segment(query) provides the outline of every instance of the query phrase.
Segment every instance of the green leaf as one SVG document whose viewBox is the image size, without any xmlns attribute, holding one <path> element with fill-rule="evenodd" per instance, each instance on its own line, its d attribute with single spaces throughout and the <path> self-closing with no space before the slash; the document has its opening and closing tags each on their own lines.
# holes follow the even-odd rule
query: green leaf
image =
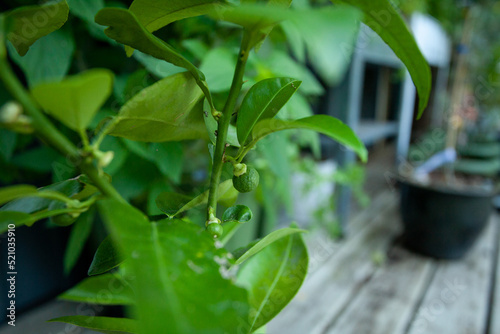
<svg viewBox="0 0 500 334">
<path fill-rule="evenodd" d="M 187 18 L 206 14 L 212 10 L 220 7 L 226 1 L 218 0 L 171 0 L 167 1 L 161 0 L 134 0 L 130 7 L 130 11 L 134 13 L 139 21 L 148 31 L 153 32 L 175 21 Z"/>
<path fill-rule="evenodd" d="M 252 307 L 251 317 L 249 325 L 247 329 L 247 333 L 252 333 L 257 329 L 264 325 L 277 315 L 291 300 L 296 294 L 303 282 L 307 272 L 308 260 L 307 249 L 300 235 L 296 234 L 289 234 L 270 244 L 257 254 L 244 263 L 238 273 L 237 282 L 248 289 L 249 293 L 249 300 Z"/>
<path fill-rule="evenodd" d="M 6 204 L 0 208 L 0 211 L 17 211 L 27 213 L 32 213 L 43 210 L 47 209 L 54 200 L 46 198 L 32 197 L 26 198 L 20 198 Z M 68 197 L 72 197 L 77 194 L 82 190 L 83 186 L 78 180 L 74 179 L 69 180 L 61 181 L 45 187 L 38 189 L 38 191 L 55 191 L 67 196 Z"/>
<path fill-rule="evenodd" d="M 20 168 L 41 173 L 49 173 L 51 172 L 56 160 L 61 156 L 56 150 L 48 146 L 38 146 L 33 149 L 21 152 L 15 155 L 12 159 L 12 164 Z"/>
<path fill-rule="evenodd" d="M 172 181 L 177 184 L 181 181 L 181 179 L 183 168 L 183 149 L 181 144 L 177 142 L 169 142 L 165 143 L 152 143 L 149 148 L 151 155 L 162 174 L 168 177 Z"/>
<path fill-rule="evenodd" d="M 223 224 L 223 234 L 219 241 L 225 246 L 233 236 L 243 224 L 242 224 L 237 221 L 229 221 L 229 222 Z"/>
<path fill-rule="evenodd" d="M 191 197 L 175 193 L 167 192 L 161 193 L 156 199 L 156 203 L 159 209 L 165 213 L 170 217 L 174 217 L 183 212 L 208 202 L 209 190 L 208 190 L 192 199 Z M 230 179 L 219 184 L 217 192 L 217 199 L 220 199 L 232 189 L 232 180 Z"/>
<path fill-rule="evenodd" d="M 104 8 L 96 14 L 95 21 L 99 24 L 110 27 L 105 30 L 106 35 L 120 43 L 131 47 L 159 59 L 162 59 L 174 65 L 185 68 L 189 71 L 202 91 L 205 95 L 212 109 L 214 109 L 212 100 L 203 73 L 168 44 L 153 35 L 144 28 L 133 13 L 127 10 L 115 8 Z"/>
<path fill-rule="evenodd" d="M 275 242 L 280 239 L 295 233 L 303 233 L 307 231 L 295 228 L 284 228 L 275 231 L 269 234 L 254 244 L 242 254 L 238 256 L 235 265 L 241 264 L 247 260 L 254 255 L 258 253 L 271 244 Z"/>
<path fill-rule="evenodd" d="M 78 0 L 67 0 L 69 5 L 70 11 L 71 13 L 84 21 L 87 25 L 88 29 L 92 36 L 96 37 L 96 38 L 110 42 L 111 41 L 104 33 L 104 27 L 99 25 L 94 22 L 94 18 L 98 11 L 105 7 L 104 0 L 88 0 L 84 1 Z"/>
<path fill-rule="evenodd" d="M 102 106 L 112 92 L 113 74 L 111 71 L 103 69 L 93 69 L 71 77 L 61 82 L 57 82 L 41 84 L 32 89 L 33 96 L 42 107 L 46 111 L 70 128 L 79 132 L 84 131 L 90 123 L 97 112 Z"/>
<path fill-rule="evenodd" d="M 6 22 L 7 38 L 13 45 L 21 56 L 25 55 L 32 44 L 40 38 L 58 29 L 67 21 L 69 10 L 66 0 L 63 0 L 56 3 L 51 3 L 43 5 L 26 6 L 15 9 L 6 14 Z"/>
<path fill-rule="evenodd" d="M 124 318 L 98 317 L 99 316 L 65 316 L 49 320 L 49 322 L 60 322 L 75 325 L 81 327 L 90 329 L 99 332 L 109 334 L 123 334 L 138 333 L 138 328 L 137 321 L 132 319 Z"/>
<path fill-rule="evenodd" d="M 136 50 L 132 56 L 140 63 L 152 74 L 159 78 L 164 78 L 181 72 L 185 72 L 186 70 L 185 68 L 179 67 L 167 62 Z"/>
<path fill-rule="evenodd" d="M 17 186 L 13 186 L 2 188 L 0 190 L 0 205 L 4 204 L 13 200 L 20 197 L 24 197 L 28 195 L 32 195 L 37 193 L 37 188 L 31 185 L 15 185 Z"/>
<path fill-rule="evenodd" d="M 61 294 L 58 298 L 65 300 L 90 304 L 107 305 L 129 305 L 133 304 L 134 294 L 128 283 L 119 273 L 110 273 L 87 278 L 82 281 L 72 288 Z"/>
<path fill-rule="evenodd" d="M 106 225 L 129 259 L 130 268 L 135 278 L 131 283 L 136 295 L 135 306 L 142 334 L 173 333 L 179 334 L 232 332 L 239 326 L 241 319 L 248 319 L 247 295 L 245 290 L 235 285 L 226 275 L 227 268 L 220 265 L 229 261 L 228 254 L 224 249 L 216 248 L 214 240 L 199 227 L 193 224 L 175 219 L 168 219 L 157 222 L 149 222 L 142 213 L 126 204 L 112 200 L 104 200 L 99 203 L 101 215 Z"/>
<path fill-rule="evenodd" d="M 236 63 L 236 53 L 225 47 L 212 48 L 205 56 L 204 56 L 199 69 L 205 74 L 206 81 L 212 92 L 217 93 L 228 91 L 230 89 Z"/>
<path fill-rule="evenodd" d="M 72 33 L 67 29 L 61 29 L 41 38 L 32 45 L 29 52 L 25 56 L 21 57 L 16 51 L 12 44 L 8 44 L 9 55 L 16 64 L 20 66 L 26 77 L 29 87 L 33 87 L 41 83 L 51 81 L 60 81 L 65 77 L 69 70 L 75 48 L 75 44 Z M 51 49 L 51 53 L 46 51 Z"/>
<path fill-rule="evenodd" d="M 69 238 L 64 255 L 64 271 L 67 276 L 74 267 L 83 250 L 84 246 L 90 235 L 94 221 L 95 213 L 93 209 L 88 210 L 90 211 L 85 212 L 81 215 L 73 226 Z"/>
<path fill-rule="evenodd" d="M 123 257 L 114 245 L 111 237 L 107 236 L 101 243 L 96 251 L 92 262 L 90 266 L 88 271 L 88 275 L 91 276 L 102 274 L 118 266 L 124 261 Z"/>
<path fill-rule="evenodd" d="M 0 211 L 0 234 L 6 232 L 8 229 L 8 225 L 13 224 L 17 227 L 30 224 L 30 223 L 34 222 L 33 218 L 29 214 L 21 212 L 11 211 Z"/>
<path fill-rule="evenodd" d="M 431 72 L 428 64 L 421 52 L 414 38 L 407 28 L 406 24 L 390 2 L 386 0 L 375 0 L 371 1 L 357 0 L 333 0 L 331 2 L 351 5 L 362 10 L 364 14 L 363 22 L 367 25 L 381 37 L 401 60 L 407 68 L 417 89 L 419 97 L 419 108 L 418 117 L 420 117 L 427 105 L 431 88 Z"/>
<path fill-rule="evenodd" d="M 0 129 L 0 157 L 7 162 L 11 159 L 13 153 L 16 145 L 17 139 L 17 134 L 14 132 L 4 129 Z"/>
<path fill-rule="evenodd" d="M 251 139 L 250 135 L 255 124 L 260 120 L 269 118 L 273 118 L 297 90 L 302 82 L 289 78 L 271 78 L 263 80 L 252 86 L 244 98 L 241 106 L 238 112 L 237 122 L 236 126 L 237 130 L 238 140 L 241 145 L 247 144 Z"/>
<path fill-rule="evenodd" d="M 179 73 L 172 76 L 165 78 L 146 88 L 127 102 L 121 109 L 114 121 L 115 125 L 108 130 L 110 135 L 122 137 L 133 140 L 151 142 L 176 141 L 203 138 L 207 136 L 203 119 L 202 104 L 203 95 L 191 75 L 184 73 Z"/>
<path fill-rule="evenodd" d="M 259 140 L 271 133 L 283 130 L 292 129 L 306 129 L 318 132 L 328 136 L 357 153 L 363 162 L 366 162 L 368 154 L 364 145 L 351 129 L 339 120 L 333 117 L 325 115 L 317 115 L 292 121 L 287 121 L 276 119 L 265 119 L 256 124 L 253 130 L 253 141 L 247 146 L 249 147 L 253 146 Z"/>
<path fill-rule="evenodd" d="M 250 221 L 252 217 L 252 212 L 247 206 L 243 205 L 237 205 L 227 209 L 224 213 L 222 217 L 222 220 L 225 224 L 225 222 L 236 221 L 241 223 Z"/>
</svg>

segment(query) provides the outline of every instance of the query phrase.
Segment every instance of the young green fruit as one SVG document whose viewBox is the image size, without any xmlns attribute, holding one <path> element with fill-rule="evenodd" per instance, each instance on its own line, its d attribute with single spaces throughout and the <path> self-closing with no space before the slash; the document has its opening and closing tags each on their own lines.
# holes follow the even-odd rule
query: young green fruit
<svg viewBox="0 0 500 334">
<path fill-rule="evenodd" d="M 221 225 L 221 224 L 215 223 L 208 224 L 206 231 L 212 235 L 214 239 L 219 238 L 222 236 L 223 232 L 223 228 Z"/>
<path fill-rule="evenodd" d="M 244 193 L 252 191 L 258 186 L 259 182 L 259 175 L 256 169 L 252 167 L 247 166 L 245 173 L 238 176 L 234 175 L 232 181 L 233 179 L 233 187 L 241 193 Z"/>
</svg>

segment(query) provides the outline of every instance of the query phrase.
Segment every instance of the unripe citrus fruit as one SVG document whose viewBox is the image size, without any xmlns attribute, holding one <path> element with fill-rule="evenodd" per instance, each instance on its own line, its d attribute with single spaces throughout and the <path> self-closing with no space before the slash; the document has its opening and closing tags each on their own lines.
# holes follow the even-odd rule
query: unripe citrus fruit
<svg viewBox="0 0 500 334">
<path fill-rule="evenodd" d="M 207 232 L 211 234 L 215 240 L 215 238 L 219 238 L 222 236 L 223 232 L 223 228 L 220 224 L 216 223 L 212 223 L 207 225 Z"/>
<path fill-rule="evenodd" d="M 259 175 L 256 169 L 247 165 L 247 169 L 245 173 L 239 176 L 233 176 L 233 187 L 241 193 L 245 193 L 254 190 L 258 186 L 259 182 Z"/>
</svg>

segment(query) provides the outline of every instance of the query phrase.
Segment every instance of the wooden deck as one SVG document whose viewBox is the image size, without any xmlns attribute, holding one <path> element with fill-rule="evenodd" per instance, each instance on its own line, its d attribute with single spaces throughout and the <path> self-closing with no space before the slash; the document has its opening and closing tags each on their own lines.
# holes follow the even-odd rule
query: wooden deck
<svg viewBox="0 0 500 334">
<path fill-rule="evenodd" d="M 487 227 L 466 257 L 458 261 L 436 260 L 411 253 L 398 245 L 396 239 L 401 232 L 397 193 L 386 190 L 374 199 L 371 207 L 360 214 L 350 223 L 349 237 L 339 242 L 334 242 L 319 234 L 313 235 L 308 240 L 311 260 L 308 278 L 294 300 L 268 325 L 268 334 L 466 334 L 500 334 L 500 267 L 498 263 L 499 221 L 497 212 L 493 214 Z"/>
</svg>

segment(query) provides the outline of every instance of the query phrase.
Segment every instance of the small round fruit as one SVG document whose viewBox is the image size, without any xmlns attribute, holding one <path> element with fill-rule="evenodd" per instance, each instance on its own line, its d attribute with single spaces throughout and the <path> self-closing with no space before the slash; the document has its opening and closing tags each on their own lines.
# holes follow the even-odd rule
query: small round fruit
<svg viewBox="0 0 500 334">
<path fill-rule="evenodd" d="M 212 223 L 207 226 L 207 232 L 211 234 L 212 235 L 214 239 L 219 238 L 222 236 L 223 232 L 223 228 L 221 225 L 221 224 L 216 223 Z"/>
<path fill-rule="evenodd" d="M 233 187 L 241 193 L 244 193 L 252 191 L 258 186 L 259 182 L 259 175 L 256 169 L 247 165 L 247 172 L 239 176 L 233 176 Z"/>
<path fill-rule="evenodd" d="M 52 222 L 57 225 L 63 227 L 64 227 L 68 226 L 72 224 L 77 220 L 78 216 L 75 216 L 67 213 L 63 213 L 65 214 L 62 214 L 51 217 Z"/>
</svg>

